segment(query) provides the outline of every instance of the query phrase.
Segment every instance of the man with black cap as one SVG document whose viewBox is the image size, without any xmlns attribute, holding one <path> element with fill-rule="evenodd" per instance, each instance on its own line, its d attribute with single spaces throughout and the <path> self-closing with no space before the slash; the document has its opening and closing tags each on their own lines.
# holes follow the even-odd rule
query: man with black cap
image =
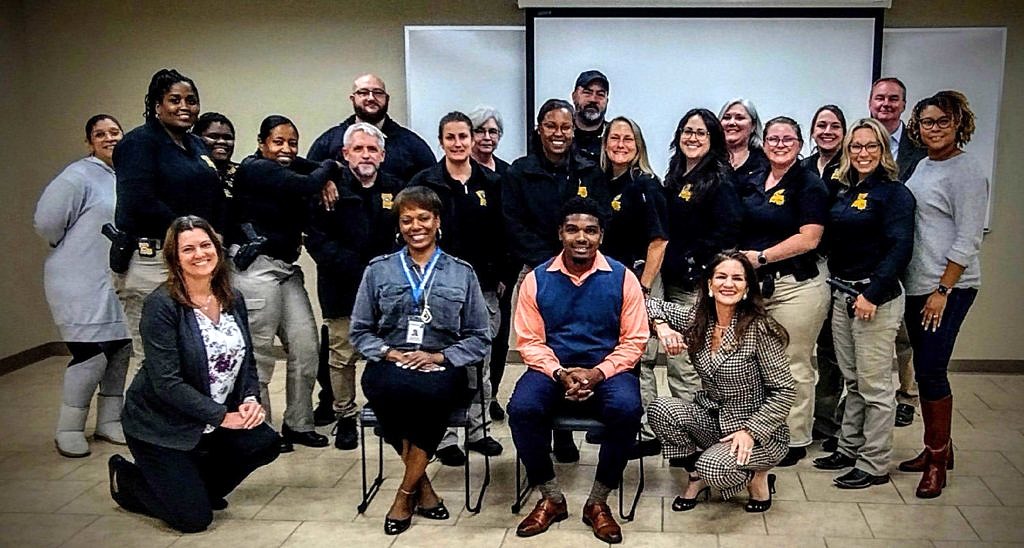
<svg viewBox="0 0 1024 548">
<path fill-rule="evenodd" d="M 595 162 L 599 162 L 601 145 L 601 138 L 607 124 L 605 117 L 608 103 L 609 85 L 607 77 L 601 72 L 597 70 L 588 70 L 581 73 L 576 80 L 574 90 L 571 97 L 576 112 L 574 121 L 575 129 L 574 146 L 579 154 Z"/>
</svg>

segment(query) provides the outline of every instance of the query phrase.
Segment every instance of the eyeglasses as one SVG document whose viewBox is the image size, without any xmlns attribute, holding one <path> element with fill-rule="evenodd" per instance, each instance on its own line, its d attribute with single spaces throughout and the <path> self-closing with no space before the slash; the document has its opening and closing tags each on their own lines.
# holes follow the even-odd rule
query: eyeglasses
<svg viewBox="0 0 1024 548">
<path fill-rule="evenodd" d="M 923 118 L 919 120 L 920 127 L 930 130 L 937 125 L 940 129 L 946 129 L 952 126 L 952 120 L 949 116 L 944 116 L 937 119 L 927 118 Z"/>
<path fill-rule="evenodd" d="M 479 127 L 473 130 L 473 134 L 485 135 L 489 135 L 493 137 L 501 136 L 501 131 L 497 128 L 489 128 Z"/>
<path fill-rule="evenodd" d="M 710 133 L 705 130 L 695 130 L 687 128 L 681 132 L 681 137 L 688 140 L 693 139 L 700 141 L 707 139 Z"/>
<path fill-rule="evenodd" d="M 869 144 L 852 143 L 848 145 L 848 150 L 851 154 L 856 155 L 865 150 L 870 154 L 874 154 L 878 152 L 881 148 L 881 144 L 877 142 L 867 143 Z"/>
<path fill-rule="evenodd" d="M 381 89 L 359 89 L 353 92 L 353 94 L 361 98 L 366 98 L 372 95 L 375 98 L 386 98 L 388 95 L 385 90 Z"/>
<path fill-rule="evenodd" d="M 780 146 L 787 147 L 791 147 L 795 143 L 799 142 L 798 138 L 791 136 L 780 137 L 778 136 L 770 136 L 765 139 L 765 141 L 768 145 L 776 147 Z"/>
</svg>

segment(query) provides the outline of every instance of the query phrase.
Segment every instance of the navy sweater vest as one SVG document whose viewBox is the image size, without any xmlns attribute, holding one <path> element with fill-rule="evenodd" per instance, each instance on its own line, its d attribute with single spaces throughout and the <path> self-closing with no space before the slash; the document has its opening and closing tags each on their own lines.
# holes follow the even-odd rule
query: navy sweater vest
<svg viewBox="0 0 1024 548">
<path fill-rule="evenodd" d="M 534 269 L 537 284 L 536 301 L 544 324 L 547 344 L 564 367 L 595 367 L 619 345 L 625 266 L 611 258 L 607 258 L 611 271 L 596 270 L 578 287 L 561 271 L 547 271 L 554 259 L 549 260 Z"/>
</svg>

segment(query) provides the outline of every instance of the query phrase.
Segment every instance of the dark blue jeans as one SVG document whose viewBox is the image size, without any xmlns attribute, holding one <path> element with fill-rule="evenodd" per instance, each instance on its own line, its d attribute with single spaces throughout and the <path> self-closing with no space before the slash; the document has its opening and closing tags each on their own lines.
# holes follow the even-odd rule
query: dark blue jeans
<svg viewBox="0 0 1024 548">
<path fill-rule="evenodd" d="M 591 399 L 581 402 L 571 402 L 564 399 L 564 386 L 539 371 L 528 369 L 517 383 L 508 406 L 508 417 L 514 443 L 526 470 L 530 484 L 535 485 L 550 481 L 555 475 L 550 453 L 551 427 L 553 418 L 557 413 L 597 419 L 605 426 L 595 478 L 607 487 L 617 488 L 628 459 L 628 454 L 637 437 L 643 411 L 640 397 L 638 376 L 630 373 L 618 374 L 598 384 Z"/>
<path fill-rule="evenodd" d="M 922 311 L 929 295 L 908 296 L 906 301 L 905 322 L 913 350 L 913 358 L 916 380 L 919 386 L 920 397 L 924 400 L 931 401 L 942 399 L 951 394 L 947 371 L 958 333 L 965 318 L 976 297 L 978 290 L 973 288 L 954 288 L 949 292 L 939 328 L 935 331 L 925 330 L 922 326 Z"/>
</svg>

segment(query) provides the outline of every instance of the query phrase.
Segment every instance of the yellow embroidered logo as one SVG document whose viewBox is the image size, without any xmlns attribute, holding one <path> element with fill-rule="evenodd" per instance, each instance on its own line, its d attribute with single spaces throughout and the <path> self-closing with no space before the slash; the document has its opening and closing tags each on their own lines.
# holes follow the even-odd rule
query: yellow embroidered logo
<svg viewBox="0 0 1024 548">
<path fill-rule="evenodd" d="M 841 181 L 843 179 L 842 178 L 839 173 L 837 169 L 835 172 L 834 170 L 830 178 L 833 180 Z"/>
<path fill-rule="evenodd" d="M 785 189 L 779 189 L 769 198 L 768 202 L 778 206 L 784 205 L 785 199 L 784 195 Z"/>
<path fill-rule="evenodd" d="M 578 187 L 578 196 L 584 198 L 588 197 L 588 191 L 587 187 L 581 185 L 581 186 Z"/>
<path fill-rule="evenodd" d="M 207 165 L 212 169 L 216 170 L 216 166 L 212 160 L 206 155 L 201 155 L 201 159 L 204 160 Z"/>
<path fill-rule="evenodd" d="M 690 201 L 692 197 L 692 184 L 687 184 L 682 187 L 678 197 L 685 201 Z"/>
<path fill-rule="evenodd" d="M 481 207 L 487 207 L 487 203 L 485 191 L 483 190 L 477 190 L 476 193 L 479 199 L 479 203 Z"/>
<path fill-rule="evenodd" d="M 611 206 L 614 211 L 620 211 L 621 209 L 621 193 L 613 198 L 612 203 L 611 201 Z"/>
<path fill-rule="evenodd" d="M 859 193 L 856 199 L 852 202 L 851 207 L 855 208 L 862 211 L 866 209 L 867 205 L 867 199 L 868 193 Z"/>
<path fill-rule="evenodd" d="M 382 193 L 381 196 L 382 204 L 382 208 L 391 210 L 393 206 L 393 193 Z"/>
</svg>

